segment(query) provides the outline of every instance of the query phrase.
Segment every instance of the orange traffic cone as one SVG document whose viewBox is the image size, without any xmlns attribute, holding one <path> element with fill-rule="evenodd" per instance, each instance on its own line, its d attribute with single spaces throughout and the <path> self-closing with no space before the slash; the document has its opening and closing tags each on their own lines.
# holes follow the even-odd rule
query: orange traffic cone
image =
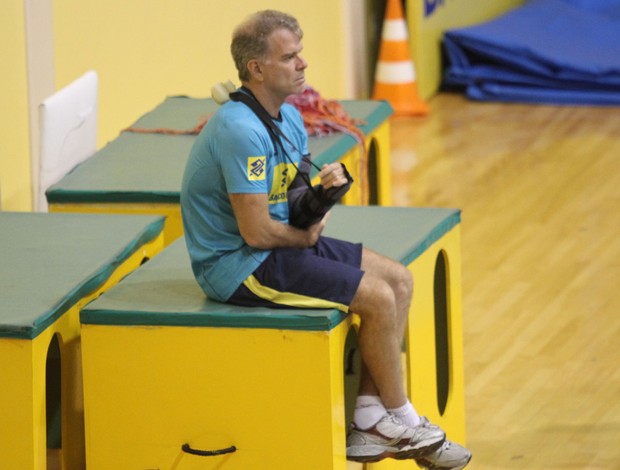
<svg viewBox="0 0 620 470">
<path fill-rule="evenodd" d="M 401 0 L 388 0 L 384 19 L 373 93 L 373 99 L 380 100 L 387 100 L 394 109 L 394 116 L 419 115 L 426 115 L 429 110 L 428 105 L 418 96 L 414 65 L 410 58 L 407 28 L 403 15 Z"/>
</svg>

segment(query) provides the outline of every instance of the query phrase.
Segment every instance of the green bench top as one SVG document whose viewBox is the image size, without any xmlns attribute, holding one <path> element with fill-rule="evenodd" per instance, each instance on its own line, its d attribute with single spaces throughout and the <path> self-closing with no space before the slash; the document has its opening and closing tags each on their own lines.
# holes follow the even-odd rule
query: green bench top
<svg viewBox="0 0 620 470">
<path fill-rule="evenodd" d="M 33 339 L 81 299 L 104 284 L 116 268 L 146 243 L 157 237 L 163 229 L 163 216 L 139 216 L 4 212 L 0 213 L 0 337 Z"/>
<path fill-rule="evenodd" d="M 187 158 L 196 136 L 124 132 L 47 190 L 48 203 L 121 203 L 178 203 L 183 172 Z M 190 130 L 197 126 L 201 119 L 207 117 L 217 109 L 215 102 L 206 98 L 168 97 L 165 101 L 136 121 L 131 127 L 151 129 L 160 128 L 180 130 Z M 310 137 L 309 149 L 317 165 L 336 161 L 357 144 L 351 135 L 339 133 L 322 137 Z M 394 111 L 386 101 L 342 101 L 343 106 L 351 116 L 365 120 L 366 124 L 360 127 L 366 136 L 391 116 Z"/>
<path fill-rule="evenodd" d="M 274 309 L 238 307 L 209 300 L 198 286 L 193 276 L 184 240 L 179 239 L 158 256 L 144 265 L 82 310 L 80 317 L 83 324 L 121 325 L 194 326 L 308 330 L 329 331 L 341 322 L 347 315 L 335 309 Z M 325 235 L 363 243 L 367 247 L 399 261 L 408 266 L 431 245 L 460 222 L 460 211 L 455 209 L 336 206 L 325 230 Z"/>
</svg>

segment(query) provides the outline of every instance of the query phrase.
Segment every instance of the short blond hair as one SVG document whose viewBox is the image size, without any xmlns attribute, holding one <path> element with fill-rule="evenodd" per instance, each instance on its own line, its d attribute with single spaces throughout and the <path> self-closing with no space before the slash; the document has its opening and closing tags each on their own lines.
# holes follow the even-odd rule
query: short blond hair
<svg viewBox="0 0 620 470">
<path fill-rule="evenodd" d="M 303 37 L 303 33 L 296 18 L 288 14 L 279 11 L 271 10 L 264 10 L 253 14 L 236 28 L 233 33 L 231 47 L 231 53 L 241 81 L 245 81 L 249 80 L 250 76 L 247 66 L 250 60 L 263 58 L 267 56 L 269 52 L 269 46 L 268 37 L 275 31 L 279 29 L 285 29 L 293 33 L 300 39 Z"/>
</svg>

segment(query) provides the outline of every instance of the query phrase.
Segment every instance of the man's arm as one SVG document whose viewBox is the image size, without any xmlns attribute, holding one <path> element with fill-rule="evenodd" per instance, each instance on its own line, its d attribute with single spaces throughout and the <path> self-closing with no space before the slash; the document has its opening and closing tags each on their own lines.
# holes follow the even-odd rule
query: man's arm
<svg viewBox="0 0 620 470">
<path fill-rule="evenodd" d="M 268 249 L 279 247 L 310 247 L 316 243 L 325 225 L 327 217 L 305 229 L 300 229 L 271 219 L 269 212 L 267 194 L 229 194 L 230 199 L 240 232 L 247 244 L 255 248 Z"/>
</svg>

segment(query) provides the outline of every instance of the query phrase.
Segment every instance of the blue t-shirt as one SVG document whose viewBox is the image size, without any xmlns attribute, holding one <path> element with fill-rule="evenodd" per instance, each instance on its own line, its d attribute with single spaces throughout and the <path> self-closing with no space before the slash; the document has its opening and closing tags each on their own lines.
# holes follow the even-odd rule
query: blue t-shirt
<svg viewBox="0 0 620 470">
<path fill-rule="evenodd" d="M 213 115 L 197 138 L 190 153 L 183 179 L 180 202 L 186 242 L 196 280 L 208 296 L 219 301 L 226 301 L 246 278 L 268 257 L 271 251 L 249 247 L 241 236 L 229 198 L 228 193 L 268 193 L 270 217 L 286 224 L 289 218 L 287 190 L 295 176 L 303 154 L 307 154 L 307 137 L 301 115 L 292 105 L 284 104 L 281 109 L 280 119 L 273 120 L 295 147 L 283 140 L 288 156 L 295 164 L 290 162 L 279 148 L 277 153 L 271 138 L 264 125 L 248 106 L 240 102 L 228 101 Z"/>
</svg>

